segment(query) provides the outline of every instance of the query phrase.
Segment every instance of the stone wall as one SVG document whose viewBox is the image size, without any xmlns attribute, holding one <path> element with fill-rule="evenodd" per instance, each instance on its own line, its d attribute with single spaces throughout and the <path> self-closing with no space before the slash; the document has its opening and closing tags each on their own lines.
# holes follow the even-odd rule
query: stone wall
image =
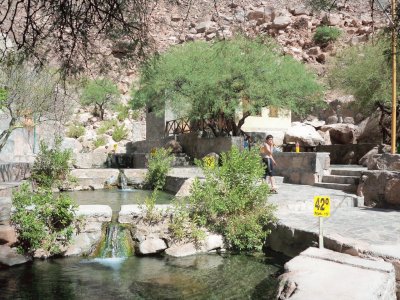
<svg viewBox="0 0 400 300">
<path fill-rule="evenodd" d="M 358 161 L 367 153 L 377 145 L 371 143 L 365 144 L 344 144 L 324 145 L 320 145 L 316 147 L 317 152 L 330 152 L 330 160 L 331 164 L 358 164 Z"/>
<path fill-rule="evenodd" d="M 311 152 L 294 153 L 290 152 L 281 152 L 273 154 L 278 166 L 275 167 L 275 175 L 279 176 L 283 176 L 286 183 L 303 184 L 312 185 L 317 182 L 321 182 L 322 176 L 329 174 L 330 160 L 329 153 L 317 152 L 319 153 Z"/>
<path fill-rule="evenodd" d="M 199 138 L 197 133 L 189 133 L 177 136 L 178 141 L 182 146 L 184 152 L 190 156 L 190 157 L 200 159 L 212 152 L 219 153 L 224 152 L 230 150 L 232 146 L 236 146 L 240 149 L 243 149 L 243 137 L 227 137 L 205 138 Z"/>
<path fill-rule="evenodd" d="M 27 163 L 7 163 L 3 164 L 0 164 L 0 182 L 8 182 L 19 181 L 25 179 L 30 176 L 30 172 L 31 164 Z"/>
</svg>

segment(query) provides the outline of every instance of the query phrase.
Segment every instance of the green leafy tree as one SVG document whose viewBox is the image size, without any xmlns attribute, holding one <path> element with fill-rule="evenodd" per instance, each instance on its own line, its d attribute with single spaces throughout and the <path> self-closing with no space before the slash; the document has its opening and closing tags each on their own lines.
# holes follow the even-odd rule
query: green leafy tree
<svg viewBox="0 0 400 300">
<path fill-rule="evenodd" d="M 167 104 L 178 117 L 187 117 L 191 121 L 206 120 L 206 124 L 215 135 L 226 134 L 226 131 L 232 131 L 233 135 L 238 135 L 246 117 L 260 112 L 262 107 L 271 106 L 289 109 L 301 115 L 305 113 L 313 107 L 322 103 L 321 99 L 322 91 L 321 86 L 317 83 L 315 75 L 306 69 L 304 65 L 296 61 L 292 57 L 281 55 L 276 45 L 271 40 L 252 40 L 239 36 L 232 40 L 216 42 L 212 44 L 201 41 L 189 43 L 171 48 L 167 53 L 155 57 L 147 62 L 141 70 L 140 89 L 132 91 L 132 107 L 137 109 L 146 105 L 151 106 L 155 111 L 162 112 Z M 221 123 L 227 124 L 224 129 L 217 126 Z M 239 121 L 235 121 L 237 115 L 240 115 Z"/>
<path fill-rule="evenodd" d="M 47 122 L 65 122 L 71 114 L 71 106 L 68 100 L 68 96 L 59 84 L 59 78 L 56 72 L 47 69 L 33 68 L 27 65 L 19 55 L 8 55 L 0 64 L 0 114 L 7 117 L 8 121 L 8 125 L 6 129 L 0 132 L 0 152 L 6 144 L 13 131 L 18 128 L 31 127 Z"/>
<path fill-rule="evenodd" d="M 85 86 L 81 98 L 81 103 L 84 105 L 94 105 L 96 110 L 98 108 L 100 115 L 100 119 L 103 120 L 104 116 L 105 109 L 110 107 L 111 105 L 115 104 L 120 94 L 116 85 L 111 81 L 107 79 L 96 79 L 94 80 L 90 80 Z"/>
<path fill-rule="evenodd" d="M 328 74 L 329 81 L 332 87 L 342 89 L 348 93 L 353 94 L 356 100 L 354 103 L 355 108 L 367 115 L 379 110 L 381 115 L 380 124 L 382 130 L 387 139 L 383 142 L 389 142 L 391 134 L 390 125 L 384 120 L 390 120 L 391 112 L 391 65 L 390 44 L 386 39 L 382 38 L 373 43 L 368 43 L 348 48 L 337 55 L 335 60 L 330 67 Z M 399 113 L 399 106 L 397 106 L 397 113 Z"/>
</svg>

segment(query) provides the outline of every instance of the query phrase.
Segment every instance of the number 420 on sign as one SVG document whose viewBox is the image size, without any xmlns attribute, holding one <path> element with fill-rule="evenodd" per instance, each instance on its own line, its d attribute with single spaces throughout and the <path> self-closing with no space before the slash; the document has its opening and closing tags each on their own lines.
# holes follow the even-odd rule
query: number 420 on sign
<svg viewBox="0 0 400 300">
<path fill-rule="evenodd" d="M 329 217 L 330 215 L 330 197 L 328 196 L 315 196 L 314 199 L 314 216 L 319 217 Z"/>
</svg>

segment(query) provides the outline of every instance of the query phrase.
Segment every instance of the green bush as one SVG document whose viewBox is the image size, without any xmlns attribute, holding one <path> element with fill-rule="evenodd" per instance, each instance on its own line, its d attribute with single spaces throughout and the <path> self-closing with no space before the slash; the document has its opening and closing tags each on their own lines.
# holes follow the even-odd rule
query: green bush
<svg viewBox="0 0 400 300">
<path fill-rule="evenodd" d="M 335 41 L 339 38 L 341 34 L 341 30 L 339 28 L 327 26 L 321 26 L 317 28 L 313 38 L 316 43 L 319 44 L 323 44 L 327 43 L 331 41 Z"/>
<path fill-rule="evenodd" d="M 121 104 L 116 105 L 115 107 L 117 114 L 117 119 L 122 122 L 123 121 L 126 119 L 128 119 L 130 114 L 130 107 L 126 105 L 124 105 L 120 103 Z"/>
<path fill-rule="evenodd" d="M 52 187 L 60 187 L 64 184 L 73 182 L 74 178 L 70 174 L 70 164 L 72 160 L 72 153 L 71 149 L 61 150 L 61 138 L 57 137 L 54 142 L 54 147 L 50 148 L 46 142 L 42 140 L 39 147 L 39 152 L 32 167 L 31 176 L 32 181 L 37 185 L 41 187 L 51 188 Z"/>
<path fill-rule="evenodd" d="M 210 165 L 205 162 L 197 162 L 202 168 L 205 175 L 205 182 L 200 182 L 197 178 L 192 186 L 191 195 L 186 198 L 186 205 L 181 206 L 188 209 L 192 222 L 199 228 L 205 227 L 214 232 L 218 232 L 224 236 L 231 250 L 246 251 L 261 250 L 265 238 L 268 233 L 265 226 L 274 221 L 273 211 L 275 207 L 267 203 L 268 186 L 261 181 L 264 171 L 257 148 L 250 151 L 240 151 L 234 147 L 229 151 L 221 154 L 221 165 Z"/>
<path fill-rule="evenodd" d="M 81 125 L 70 125 L 68 128 L 66 135 L 71 138 L 78 138 L 84 135 L 85 133 L 85 127 Z"/>
<path fill-rule="evenodd" d="M 20 186 L 19 190 L 13 193 L 13 204 L 14 210 L 11 216 L 11 222 L 16 228 L 18 239 L 18 249 L 20 253 L 32 255 L 39 248 L 44 249 L 50 255 L 59 254 L 62 250 L 62 246 L 66 246 L 70 241 L 74 229 L 75 211 L 75 207 L 70 197 L 64 194 L 60 194 L 56 196 L 48 189 L 39 189 L 37 192 L 31 191 L 29 184 L 25 183 Z"/>
<path fill-rule="evenodd" d="M 117 127 L 118 121 L 114 119 L 110 119 L 112 120 L 107 120 L 102 122 L 100 126 L 97 130 L 98 135 L 99 134 L 103 134 L 107 132 L 108 130 L 113 129 L 116 125 Z"/>
<path fill-rule="evenodd" d="M 157 148 L 149 154 L 150 156 L 148 162 L 148 171 L 146 175 L 146 183 L 152 187 L 150 188 L 157 189 L 161 189 L 164 187 L 168 171 L 170 170 L 173 159 L 171 155 L 171 149 Z"/>
<path fill-rule="evenodd" d="M 106 140 L 105 137 L 101 136 L 99 137 L 97 137 L 95 141 L 94 139 L 94 147 L 97 148 L 106 144 Z"/>
<path fill-rule="evenodd" d="M 115 125 L 114 130 L 112 134 L 112 137 L 114 141 L 118 142 L 126 138 L 128 134 L 128 132 L 124 125 L 120 126 L 116 126 Z"/>
<path fill-rule="evenodd" d="M 145 213 L 144 220 L 145 221 L 150 224 L 154 224 L 159 222 L 162 220 L 162 216 L 161 211 L 156 208 L 156 202 L 158 194 L 158 190 L 156 189 L 152 192 L 151 196 L 145 198 L 142 208 L 144 208 Z"/>
</svg>

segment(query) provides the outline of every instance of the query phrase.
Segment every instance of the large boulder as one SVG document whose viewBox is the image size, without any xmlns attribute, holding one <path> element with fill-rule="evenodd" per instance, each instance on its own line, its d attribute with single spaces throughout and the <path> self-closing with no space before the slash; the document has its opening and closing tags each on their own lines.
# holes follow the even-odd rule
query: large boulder
<svg viewBox="0 0 400 300">
<path fill-rule="evenodd" d="M 83 148 L 82 144 L 76 139 L 72 138 L 65 137 L 62 142 L 61 147 L 61 149 L 71 149 L 73 153 L 79 153 Z"/>
<path fill-rule="evenodd" d="M 393 208 L 400 209 L 400 199 L 398 196 L 400 192 L 400 173 L 391 171 L 381 170 L 376 170 L 372 171 L 364 171 L 362 178 L 362 191 L 364 199 L 366 205 L 381 208 Z"/>
<path fill-rule="evenodd" d="M 165 241 L 159 238 L 151 238 L 145 240 L 141 242 L 140 243 L 137 250 L 139 254 L 144 255 L 149 254 L 153 254 L 161 252 L 167 248 Z"/>
<path fill-rule="evenodd" d="M 103 223 L 101 222 L 91 221 L 87 219 L 80 227 L 79 233 L 75 233 L 73 236 L 70 244 L 64 252 L 64 256 L 75 256 L 90 255 L 94 251 L 101 240 L 103 235 L 102 232 L 102 227 Z"/>
<path fill-rule="evenodd" d="M 177 154 L 178 153 L 182 153 L 182 148 L 181 144 L 178 141 L 174 140 L 170 140 L 172 141 L 168 141 L 164 146 L 165 149 L 171 149 L 171 153 Z"/>
<path fill-rule="evenodd" d="M 276 299 L 286 300 L 293 299 L 345 299 L 347 298 L 355 300 L 372 299 L 396 299 L 396 280 L 395 269 L 393 265 L 382 260 L 375 260 L 364 259 L 346 254 L 326 249 L 319 249 L 314 247 L 310 247 L 294 258 L 285 264 L 285 273 L 281 276 Z"/>
<path fill-rule="evenodd" d="M 7 225 L 0 225 L 0 244 L 5 244 L 11 246 L 17 242 L 17 237 L 16 232 L 13 226 Z"/>
<path fill-rule="evenodd" d="M 303 146 L 316 146 L 322 144 L 324 144 L 324 140 L 322 136 L 318 133 L 314 127 L 309 125 L 297 122 L 294 122 L 285 134 L 284 141 L 286 143 L 292 143 L 299 142 Z"/>
<path fill-rule="evenodd" d="M 103 146 L 102 146 L 89 153 L 76 153 L 74 156 L 74 161 L 73 166 L 76 168 L 81 169 L 85 169 L 103 167 L 107 164 L 106 163 L 109 151 Z"/>
<path fill-rule="evenodd" d="M 358 164 L 363 166 L 366 167 L 369 165 L 373 165 L 374 163 L 374 156 L 378 155 L 378 147 L 375 147 L 368 152 L 359 160 Z"/>
<path fill-rule="evenodd" d="M 329 130 L 330 138 L 332 144 L 352 144 L 356 143 L 357 138 L 359 135 L 359 130 L 357 126 L 353 124 L 349 124 L 339 123 L 337 124 L 333 124 L 322 126 L 320 130 L 325 132 Z"/>
<path fill-rule="evenodd" d="M 270 28 L 277 29 L 284 29 L 290 25 L 292 21 L 290 16 L 279 16 L 274 19 L 271 25 L 269 25 Z"/>
<path fill-rule="evenodd" d="M 9 246 L 5 245 L 0 245 L 0 266 L 3 265 L 8 266 L 12 266 L 25 263 L 29 261 L 30 260 L 26 257 L 20 254 L 18 254 L 16 248 L 10 248 Z"/>
<path fill-rule="evenodd" d="M 379 120 L 380 118 L 378 113 L 375 113 L 370 116 L 358 124 L 360 134 L 359 135 L 357 139 L 358 144 L 359 143 L 381 143 L 383 138 L 382 133 L 381 127 L 379 124 Z"/>
<path fill-rule="evenodd" d="M 254 20 L 262 20 L 263 24 L 264 23 L 272 22 L 274 20 L 275 16 L 275 10 L 272 8 L 266 7 L 262 7 L 264 8 L 259 8 L 252 10 L 248 11 L 247 15 L 246 16 L 249 21 Z"/>
<path fill-rule="evenodd" d="M 369 160 L 368 159 L 369 164 L 367 164 L 369 170 L 381 170 L 396 171 L 400 171 L 400 155 L 398 154 L 384 153 L 382 154 L 376 154 L 371 156 Z"/>
</svg>

